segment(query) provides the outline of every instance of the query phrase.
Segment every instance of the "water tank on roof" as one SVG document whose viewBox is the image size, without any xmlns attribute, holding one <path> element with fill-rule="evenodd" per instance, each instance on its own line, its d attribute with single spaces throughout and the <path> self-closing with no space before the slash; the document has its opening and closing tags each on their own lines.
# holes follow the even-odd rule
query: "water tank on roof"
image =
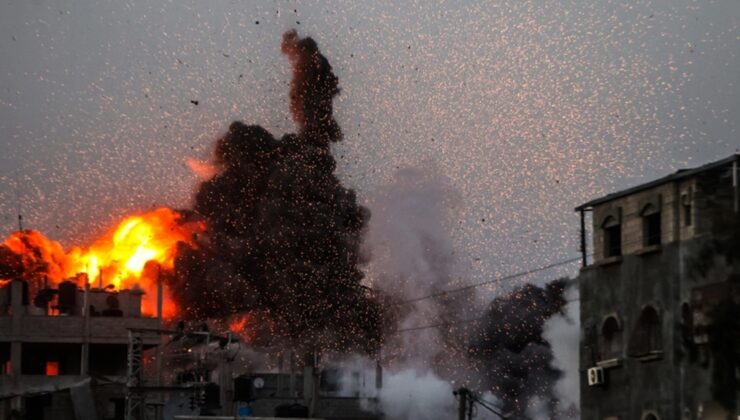
<svg viewBox="0 0 740 420">
<path fill-rule="evenodd" d="M 59 291 L 58 306 L 59 312 L 63 314 L 73 315 L 76 306 L 77 288 L 76 284 L 72 282 L 68 281 L 64 281 L 59 284 L 58 291 Z"/>
</svg>

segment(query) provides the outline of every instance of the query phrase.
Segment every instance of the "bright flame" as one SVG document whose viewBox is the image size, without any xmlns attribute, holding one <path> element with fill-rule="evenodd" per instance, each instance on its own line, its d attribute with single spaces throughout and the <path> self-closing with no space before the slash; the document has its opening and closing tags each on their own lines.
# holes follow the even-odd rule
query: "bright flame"
<svg viewBox="0 0 740 420">
<path fill-rule="evenodd" d="M 246 312 L 240 314 L 234 315 L 229 322 L 229 330 L 233 333 L 240 337 L 241 340 L 246 343 L 250 343 L 254 338 L 254 330 L 249 328 L 250 325 L 253 321 L 251 315 Z"/>
<path fill-rule="evenodd" d="M 158 279 L 172 272 L 179 242 L 192 243 L 193 234 L 203 231 L 203 224 L 182 223 L 180 214 L 168 208 L 161 208 L 148 212 L 128 217 L 88 247 L 73 247 L 65 252 L 60 243 L 48 239 L 36 231 L 14 232 L 3 244 L 23 257 L 26 277 L 43 276 L 52 285 L 84 272 L 92 285 L 104 287 L 110 285 L 119 290 L 138 287 L 147 292 L 142 302 L 142 313 L 155 316 Z M 177 308 L 164 286 L 163 317 L 170 318 L 177 314 Z"/>
</svg>

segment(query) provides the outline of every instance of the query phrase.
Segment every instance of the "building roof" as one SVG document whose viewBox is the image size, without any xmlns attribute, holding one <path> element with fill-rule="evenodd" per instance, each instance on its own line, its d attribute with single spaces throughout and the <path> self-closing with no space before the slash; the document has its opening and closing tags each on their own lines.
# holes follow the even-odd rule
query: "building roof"
<svg viewBox="0 0 740 420">
<path fill-rule="evenodd" d="M 675 181 L 681 179 L 691 177 L 697 174 L 738 161 L 740 161 L 740 154 L 734 154 L 721 160 L 709 163 L 695 168 L 685 169 L 681 169 L 672 174 L 666 176 L 659 179 L 601 197 L 582 204 L 575 208 L 575 211 L 582 211 L 594 206 L 614 200 L 634 193 L 652 188 L 656 186 Z"/>
</svg>

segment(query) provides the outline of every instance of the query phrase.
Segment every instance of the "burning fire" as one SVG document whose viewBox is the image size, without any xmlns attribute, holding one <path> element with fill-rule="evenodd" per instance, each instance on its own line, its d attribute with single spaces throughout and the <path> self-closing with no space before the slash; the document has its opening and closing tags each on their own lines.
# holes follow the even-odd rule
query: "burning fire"
<svg viewBox="0 0 740 420">
<path fill-rule="evenodd" d="M 40 281 L 50 286 L 71 278 L 86 278 L 92 286 L 107 287 L 111 286 L 117 290 L 139 287 L 146 292 L 142 305 L 142 312 L 147 315 L 156 315 L 157 282 L 160 278 L 173 270 L 179 241 L 192 244 L 193 235 L 204 230 L 202 223 L 182 223 L 181 215 L 172 209 L 161 208 L 127 217 L 88 247 L 73 247 L 66 251 L 59 242 L 50 240 L 37 231 L 29 230 L 14 233 L 2 244 L 22 258 L 24 274 L 30 280 Z M 167 319 L 177 314 L 176 304 L 169 296 L 168 290 L 164 286 L 163 315 Z"/>
<path fill-rule="evenodd" d="M 249 313 L 245 312 L 232 316 L 232 317 L 228 324 L 229 331 L 237 335 L 244 343 L 251 343 L 255 335 L 255 331 L 251 328 L 253 321 L 252 317 Z"/>
</svg>

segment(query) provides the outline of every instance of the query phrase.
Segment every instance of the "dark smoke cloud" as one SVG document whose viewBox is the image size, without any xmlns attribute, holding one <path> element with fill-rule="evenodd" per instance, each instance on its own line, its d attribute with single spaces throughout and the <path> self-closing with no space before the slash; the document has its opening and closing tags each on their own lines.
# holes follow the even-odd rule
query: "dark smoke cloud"
<svg viewBox="0 0 740 420">
<path fill-rule="evenodd" d="M 6 246 L 0 244 L 0 279 L 5 279 L 18 277 L 22 275 L 24 271 L 24 264 L 21 256 L 15 253 Z"/>
<path fill-rule="evenodd" d="M 566 280 L 556 280 L 541 288 L 530 284 L 517 288 L 509 294 L 495 298 L 490 304 L 482 322 L 476 339 L 469 348 L 470 358 L 477 362 L 487 381 L 485 386 L 503 401 L 503 412 L 515 414 L 515 418 L 522 417 L 535 396 L 544 399 L 549 411 L 548 418 L 556 418 L 557 401 L 553 393 L 553 386 L 563 372 L 552 367 L 553 353 L 549 344 L 542 336 L 544 325 L 549 318 L 562 311 L 566 302 L 564 296 Z"/>
<path fill-rule="evenodd" d="M 273 340 L 284 340 L 294 346 L 317 346 L 342 350 L 375 348 L 379 342 L 381 313 L 379 303 L 361 284 L 359 244 L 369 216 L 368 210 L 358 205 L 354 191 L 344 188 L 334 174 L 335 161 L 330 153 L 330 144 L 341 140 L 341 132 L 332 115 L 332 98 L 339 93 L 338 81 L 330 65 L 311 38 L 300 38 L 293 30 L 284 35 L 282 50 L 289 58 L 293 68 L 293 79 L 290 92 L 291 112 L 300 132 L 286 135 L 279 140 L 261 126 L 234 122 L 215 145 L 214 164 L 220 169 L 214 177 L 200 185 L 195 196 L 193 216 L 206 220 L 208 231 L 194 247 L 183 246 L 178 254 L 172 290 L 186 317 L 201 319 L 224 317 L 237 312 L 250 311 L 258 320 L 247 327 L 259 329 Z"/>
<path fill-rule="evenodd" d="M 299 127 L 299 131 L 307 141 L 315 142 L 324 146 L 330 142 L 335 142 L 341 140 L 341 130 L 333 117 L 332 106 L 333 97 L 339 93 L 338 78 L 334 75 L 327 59 L 321 54 L 315 41 L 311 38 L 299 39 L 295 31 L 289 31 L 284 35 L 282 45 L 282 52 L 288 56 L 292 65 L 293 73 L 290 94 L 290 107 L 293 118 Z"/>
</svg>

